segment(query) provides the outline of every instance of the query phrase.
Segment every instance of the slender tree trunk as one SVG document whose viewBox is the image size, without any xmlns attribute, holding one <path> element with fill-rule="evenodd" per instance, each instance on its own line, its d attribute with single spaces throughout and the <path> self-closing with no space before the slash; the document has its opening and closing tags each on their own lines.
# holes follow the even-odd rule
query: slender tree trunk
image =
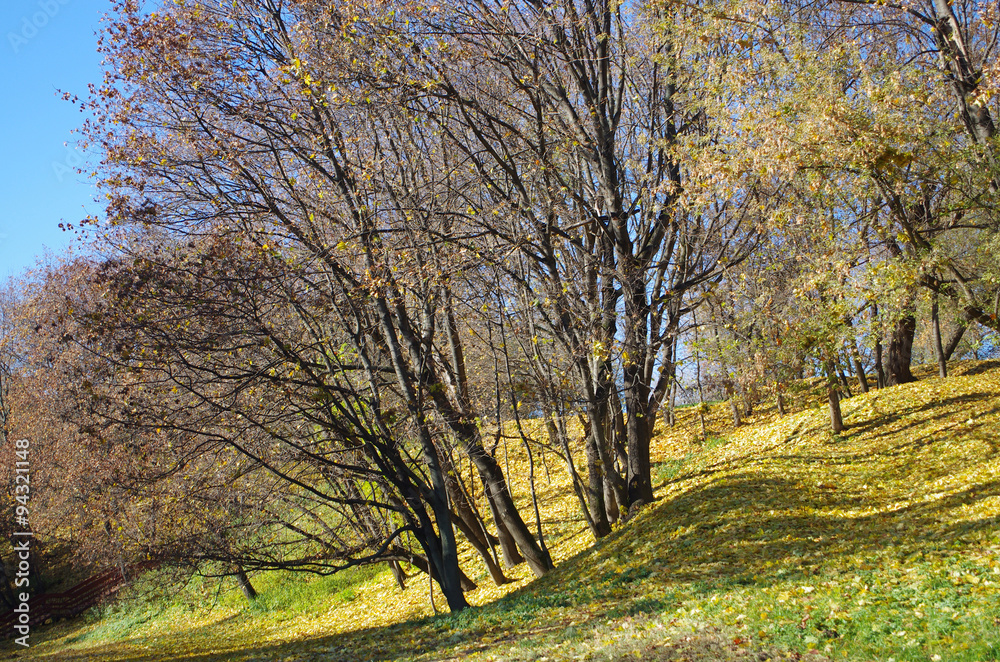
<svg viewBox="0 0 1000 662">
<path fill-rule="evenodd" d="M 236 578 L 240 589 L 247 600 L 252 602 L 257 598 L 258 594 L 248 577 L 242 566 L 236 566 Z"/>
<path fill-rule="evenodd" d="M 390 561 L 388 564 L 393 574 L 395 581 L 401 590 L 405 590 L 406 586 L 405 581 L 407 577 L 406 573 L 403 571 L 402 567 L 398 561 Z"/>
<path fill-rule="evenodd" d="M 850 388 L 849 381 L 843 369 L 838 366 L 837 369 L 837 374 L 846 394 L 848 398 L 853 397 L 853 394 Z"/>
<path fill-rule="evenodd" d="M 939 376 L 943 378 L 947 377 L 947 361 L 942 341 L 939 314 L 938 298 L 935 292 L 932 302 L 932 319 L 934 340 L 939 369 Z"/>
<path fill-rule="evenodd" d="M 844 426 L 840 404 L 840 397 L 836 385 L 836 381 L 835 368 L 832 361 L 828 361 L 826 365 L 828 385 L 828 399 L 832 429 L 834 433 L 838 433 L 844 430 Z"/>
<path fill-rule="evenodd" d="M 604 486 L 604 494 L 608 520 L 612 524 L 616 523 L 620 517 L 620 510 L 615 492 L 616 491 L 609 471 L 605 477 Z"/>
<path fill-rule="evenodd" d="M 884 369 L 883 354 L 883 348 L 881 339 L 876 339 L 875 346 L 875 358 L 877 377 L 877 388 L 881 389 L 887 387 L 887 377 Z"/>
<path fill-rule="evenodd" d="M 622 367 L 625 405 L 627 414 L 626 427 L 628 455 L 627 474 L 628 506 L 630 513 L 636 504 L 649 504 L 654 498 L 651 481 L 650 444 L 652 425 L 649 417 L 651 389 L 645 372 L 646 358 L 649 348 L 646 342 L 650 309 L 647 299 L 646 284 L 639 265 L 633 256 L 623 251 L 618 263 L 623 275 L 623 288 L 629 292 L 624 298 L 626 325 L 624 333 L 624 346 L 626 354 Z M 626 217 L 622 215 L 614 222 L 622 228 L 627 227 Z"/>
<path fill-rule="evenodd" d="M 733 382 L 729 375 L 727 364 L 722 358 L 721 340 L 717 326 L 713 326 L 713 330 L 717 353 L 720 358 L 720 368 L 723 375 L 723 387 L 731 408 L 734 426 L 737 427 L 741 426 L 742 420 L 736 396 L 736 390 Z"/>
<path fill-rule="evenodd" d="M 881 334 L 877 335 L 874 348 L 875 356 L 875 363 L 877 378 L 877 388 L 881 389 L 887 387 L 887 379 L 884 367 L 883 356 L 883 346 L 881 340 Z M 873 321 L 878 318 L 879 313 L 877 303 L 872 302 L 872 311 Z"/>
<path fill-rule="evenodd" d="M 537 577 L 543 575 L 554 567 L 549 555 L 534 538 L 517 509 L 502 469 L 496 460 L 483 446 L 479 430 L 474 422 L 475 416 L 469 412 L 458 408 L 450 401 L 442 388 L 429 388 L 429 394 L 437 409 L 472 461 L 483 482 L 487 497 L 491 505 L 506 560 L 509 554 L 505 541 L 504 527 Z M 433 371 L 434 363 L 425 357 L 421 376 L 424 383 L 441 385 L 442 381 Z M 406 336 L 414 362 L 418 363 L 420 345 L 410 329 Z M 450 518 L 450 510 L 441 516 Z"/>
<path fill-rule="evenodd" d="M 627 410 L 626 426 L 628 457 L 627 474 L 628 501 L 630 512 L 634 505 L 651 503 L 653 499 L 649 450 L 651 432 L 647 413 L 650 395 L 648 385 L 643 383 L 640 364 L 636 362 L 625 366 L 623 370 L 625 382 L 625 403 Z"/>
<path fill-rule="evenodd" d="M 670 419 L 669 423 L 672 428 L 677 424 L 677 400 L 680 388 L 679 382 L 677 380 L 675 375 L 672 379 L 671 396 L 670 394 L 669 407 Z"/>
<path fill-rule="evenodd" d="M 859 381 L 860 388 L 863 393 L 869 393 L 870 387 L 865 370 L 857 344 L 856 339 L 852 337 L 850 341 L 850 349 L 855 373 Z"/>
<path fill-rule="evenodd" d="M 424 556 L 417 554 L 407 554 L 407 562 L 430 576 L 433 580 L 438 581 L 439 587 L 441 587 L 441 583 L 434 574 L 433 567 L 428 564 L 427 560 Z M 471 591 L 477 589 L 477 584 L 471 579 L 459 568 L 458 570 L 459 584 L 462 591 Z M 451 606 L 451 600 L 449 600 L 449 607 L 452 611 L 456 611 Z M 444 595 L 448 599 L 447 594 Z"/>
<path fill-rule="evenodd" d="M 953 355 L 961 341 L 967 328 L 967 324 L 963 323 L 954 331 L 944 350 L 944 356 L 946 361 L 950 361 Z"/>
<path fill-rule="evenodd" d="M 612 416 L 614 428 L 614 433 L 612 438 L 613 444 L 613 448 L 619 470 L 623 472 L 628 465 L 627 444 L 627 438 L 623 408 L 616 390 L 612 390 L 609 399 L 612 409 Z M 624 500 L 619 493 L 619 505 L 623 507 L 627 506 L 627 494 Z"/>
<path fill-rule="evenodd" d="M 419 347 L 412 335 L 408 320 L 403 319 L 398 333 L 385 296 L 375 297 L 375 305 L 381 326 L 382 336 L 391 358 L 398 386 L 415 421 L 425 467 L 431 482 L 428 494 L 407 494 L 407 500 L 419 519 L 419 536 L 430 566 L 438 569 L 436 577 L 452 612 L 457 612 L 468 606 L 459 582 L 460 568 L 445 479 L 438 458 L 437 450 L 427 426 L 423 409 L 415 391 L 418 380 L 407 363 L 400 342 L 401 333 L 407 344 L 412 358 L 419 359 Z M 372 257 L 372 248 L 367 246 L 366 256 L 369 269 L 377 269 Z M 424 501 L 433 509 L 437 530 L 424 509 Z M 415 365 L 427 365 L 415 359 Z M 432 383 L 441 384 L 440 379 Z M 369 375 L 374 383 L 374 375 Z"/>
<path fill-rule="evenodd" d="M 511 580 L 506 577 L 499 566 L 495 561 L 488 546 L 487 542 L 483 540 L 480 529 L 477 527 L 470 525 L 463 517 L 456 515 L 453 520 L 455 525 L 466 538 L 481 557 L 494 583 L 499 586 L 509 583 Z"/>
<path fill-rule="evenodd" d="M 723 383 L 724 390 L 728 398 L 732 414 L 734 426 L 738 427 L 742 425 L 742 419 L 734 386 L 731 380 L 725 379 Z"/>
<path fill-rule="evenodd" d="M 491 490 L 484 480 L 484 490 L 494 523 L 497 529 L 497 535 L 505 568 L 513 568 L 525 561 L 518 548 L 518 546 L 514 538 L 506 526 L 491 495 Z"/>
<path fill-rule="evenodd" d="M 622 517 L 621 511 L 627 499 L 627 487 L 626 482 L 619 470 L 621 464 L 617 453 L 615 439 L 617 432 L 613 412 L 607 411 L 605 417 L 605 423 L 601 449 L 601 457 L 605 472 L 605 504 L 609 522 L 614 522 Z M 606 495 L 611 494 L 611 499 Z M 609 406 L 612 398 L 609 398 Z"/>
<path fill-rule="evenodd" d="M 483 447 L 478 445 L 469 445 L 468 452 L 484 481 L 484 486 L 496 517 L 499 530 L 501 521 L 517 545 L 518 549 L 536 576 L 542 576 L 554 567 L 550 555 L 541 548 L 518 513 L 502 471 L 494 458 L 488 455 Z M 503 535 L 501 535 L 501 544 L 503 544 Z"/>
<path fill-rule="evenodd" d="M 587 422 L 585 449 L 588 475 L 588 504 L 595 537 L 599 539 L 609 534 L 611 530 L 608 518 L 604 495 L 604 484 L 607 479 L 601 449 L 606 443 L 603 436 L 607 426 L 603 424 L 607 416 L 607 399 L 599 397 L 592 415 Z"/>
<path fill-rule="evenodd" d="M 775 387 L 776 395 L 776 403 L 778 412 L 780 416 L 786 415 L 785 403 L 781 389 L 781 385 L 776 383 Z"/>
<path fill-rule="evenodd" d="M 546 411 L 546 426 L 551 444 L 558 449 L 566 465 L 574 492 L 580 505 L 583 516 L 592 532 L 597 536 L 585 493 L 586 489 L 574 463 L 573 454 L 570 448 L 564 422 L 560 418 L 559 425 L 554 421 L 550 414 Z M 585 420 L 581 417 L 581 424 L 584 434 L 588 434 Z"/>
<path fill-rule="evenodd" d="M 498 585 L 506 584 L 510 581 L 503 573 L 494 559 L 491 548 L 491 542 L 485 534 L 485 530 L 479 517 L 473 510 L 458 480 L 458 472 L 447 453 L 443 451 L 439 455 L 442 469 L 446 475 L 446 485 L 451 503 L 454 510 L 453 517 L 455 525 L 469 541 L 483 559 L 494 582 Z"/>
<path fill-rule="evenodd" d="M 698 410 L 703 443 L 707 442 L 707 429 L 705 417 L 706 409 L 702 377 L 700 351 L 696 349 L 695 352 L 696 374 L 696 383 L 698 391 L 699 403 Z M 692 322 L 694 327 L 695 341 L 695 347 L 698 348 L 699 338 L 699 328 L 696 316 L 696 310 L 692 310 Z"/>
</svg>

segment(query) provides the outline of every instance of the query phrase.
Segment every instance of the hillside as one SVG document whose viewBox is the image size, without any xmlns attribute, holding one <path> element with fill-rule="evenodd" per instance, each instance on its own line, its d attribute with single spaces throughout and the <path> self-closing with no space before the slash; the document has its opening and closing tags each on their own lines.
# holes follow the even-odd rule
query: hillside
<svg viewBox="0 0 1000 662">
<path fill-rule="evenodd" d="M 400 591 L 387 573 L 358 577 L 355 586 L 342 587 L 318 609 L 294 610 L 247 608 L 235 596 L 234 586 L 199 609 L 134 602 L 106 612 L 104 619 L 62 624 L 34 633 L 30 659 L 89 660 L 504 660 L 761 660 L 772 659 L 935 660 L 1000 660 L 1000 445 L 1000 364 L 960 363 L 945 381 L 923 372 L 920 382 L 857 396 L 844 402 L 845 434 L 831 435 L 824 409 L 799 396 L 799 410 L 783 417 L 763 408 L 735 431 L 726 423 L 722 406 L 712 408 L 709 441 L 702 445 L 696 410 L 682 409 L 677 427 L 661 431 L 654 449 L 658 501 L 596 546 L 580 520 L 563 469 L 551 456 L 538 471 L 544 518 L 559 535 L 548 542 L 559 567 L 543 579 L 531 581 L 524 567 L 511 571 L 517 582 L 497 589 L 469 556 L 463 563 L 481 586 L 469 598 L 478 607 L 456 616 L 433 616 L 425 579 L 414 577 L 406 591 Z M 509 475 L 523 478 L 522 458 L 511 449 Z M 266 595 L 273 578 L 261 578 L 262 598 Z M 3 656 L 18 655 L 6 644 Z"/>
</svg>

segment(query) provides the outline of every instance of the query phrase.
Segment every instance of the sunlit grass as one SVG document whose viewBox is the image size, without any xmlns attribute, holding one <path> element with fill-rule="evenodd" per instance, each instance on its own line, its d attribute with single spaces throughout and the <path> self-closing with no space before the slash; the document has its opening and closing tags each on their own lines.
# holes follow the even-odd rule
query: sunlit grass
<svg viewBox="0 0 1000 662">
<path fill-rule="evenodd" d="M 383 572 L 349 588 L 355 598 L 312 609 L 312 601 L 336 588 L 276 598 L 271 607 L 245 607 L 233 585 L 208 616 L 203 609 L 149 615 L 138 607 L 103 625 L 62 626 L 39 636 L 50 639 L 35 652 L 66 660 L 102 659 L 297 660 L 620 660 L 710 660 L 788 658 L 871 660 L 1000 660 L 1000 367 L 970 363 L 957 366 L 945 381 L 924 373 L 918 383 L 857 396 L 843 402 L 846 430 L 836 437 L 829 432 L 826 411 L 803 393 L 794 397 L 784 418 L 761 406 L 739 430 L 732 427 L 726 405 L 714 405 L 708 415 L 709 439 L 703 443 L 696 407 L 678 410 L 678 426 L 661 431 L 654 448 L 658 501 L 596 546 L 583 525 L 563 467 L 551 455 L 536 471 L 543 520 L 558 567 L 555 573 L 533 582 L 523 567 L 510 571 L 516 583 L 495 588 L 471 553 L 463 554 L 463 565 L 482 587 L 468 596 L 477 607 L 456 616 L 432 617 L 426 578 L 415 577 L 404 592 Z M 522 504 L 529 505 L 524 453 L 509 444 L 512 484 Z M 147 633 L 135 641 L 115 640 L 130 629 Z M 104 634 L 82 638 L 89 627 Z M 258 579 L 264 597 L 269 581 Z"/>
</svg>

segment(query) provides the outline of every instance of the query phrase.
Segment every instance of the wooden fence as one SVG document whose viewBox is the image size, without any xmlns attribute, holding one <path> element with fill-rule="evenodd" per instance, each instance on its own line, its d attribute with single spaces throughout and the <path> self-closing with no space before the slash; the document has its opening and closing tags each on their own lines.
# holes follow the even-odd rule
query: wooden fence
<svg viewBox="0 0 1000 662">
<path fill-rule="evenodd" d="M 28 622 L 29 627 L 33 628 L 49 621 L 75 617 L 117 591 L 125 582 L 122 570 L 116 568 L 93 576 L 64 592 L 32 595 L 29 601 Z M 0 616 L 0 636 L 7 638 L 15 636 L 14 624 L 22 623 L 19 612 L 10 610 Z M 155 562 L 146 562 L 126 568 L 126 572 L 131 576 L 155 566 Z M 15 595 L 21 592 L 15 588 Z"/>
</svg>

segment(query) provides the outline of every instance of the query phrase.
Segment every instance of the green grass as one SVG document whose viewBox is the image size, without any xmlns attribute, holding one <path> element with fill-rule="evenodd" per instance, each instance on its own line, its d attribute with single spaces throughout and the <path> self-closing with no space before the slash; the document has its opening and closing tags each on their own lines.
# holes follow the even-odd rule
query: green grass
<svg viewBox="0 0 1000 662">
<path fill-rule="evenodd" d="M 437 661 L 466 659 L 502 662 L 577 660 L 816 660 L 975 661 L 1000 659 L 1000 369 L 995 364 L 958 364 L 947 381 L 923 374 L 920 382 L 851 398 L 843 403 L 847 430 L 831 436 L 824 407 L 809 407 L 782 417 L 760 410 L 738 431 L 728 426 L 724 405 L 712 409 L 709 441 L 702 445 L 697 411 L 679 412 L 680 425 L 661 434 L 654 448 L 658 501 L 602 541 L 589 547 L 582 529 L 566 526 L 578 542 L 560 554 L 557 570 L 536 582 L 523 579 L 512 593 L 454 616 L 399 618 L 392 625 L 381 625 L 400 604 L 426 596 L 427 584 L 414 577 L 406 593 L 392 587 L 388 576 L 374 576 L 359 584 L 300 587 L 279 577 L 259 577 L 260 605 L 243 606 L 233 585 L 219 597 L 215 621 L 175 599 L 171 611 L 152 612 L 133 601 L 96 624 L 62 625 L 38 634 L 37 660 L 387 660 Z M 554 490 L 544 504 L 551 509 L 558 505 Z M 182 625 L 169 629 L 163 623 L 172 619 Z M 567 500 L 559 513 L 575 509 Z"/>
<path fill-rule="evenodd" d="M 331 575 L 310 577 L 282 572 L 264 573 L 253 578 L 253 583 L 258 592 L 258 596 L 249 606 L 251 612 L 287 618 L 302 614 L 317 614 L 337 605 L 351 602 L 357 598 L 356 588 L 359 584 L 376 576 L 381 570 L 370 566 L 341 572 Z M 226 604 L 245 600 L 241 594 L 231 590 Z"/>
</svg>

